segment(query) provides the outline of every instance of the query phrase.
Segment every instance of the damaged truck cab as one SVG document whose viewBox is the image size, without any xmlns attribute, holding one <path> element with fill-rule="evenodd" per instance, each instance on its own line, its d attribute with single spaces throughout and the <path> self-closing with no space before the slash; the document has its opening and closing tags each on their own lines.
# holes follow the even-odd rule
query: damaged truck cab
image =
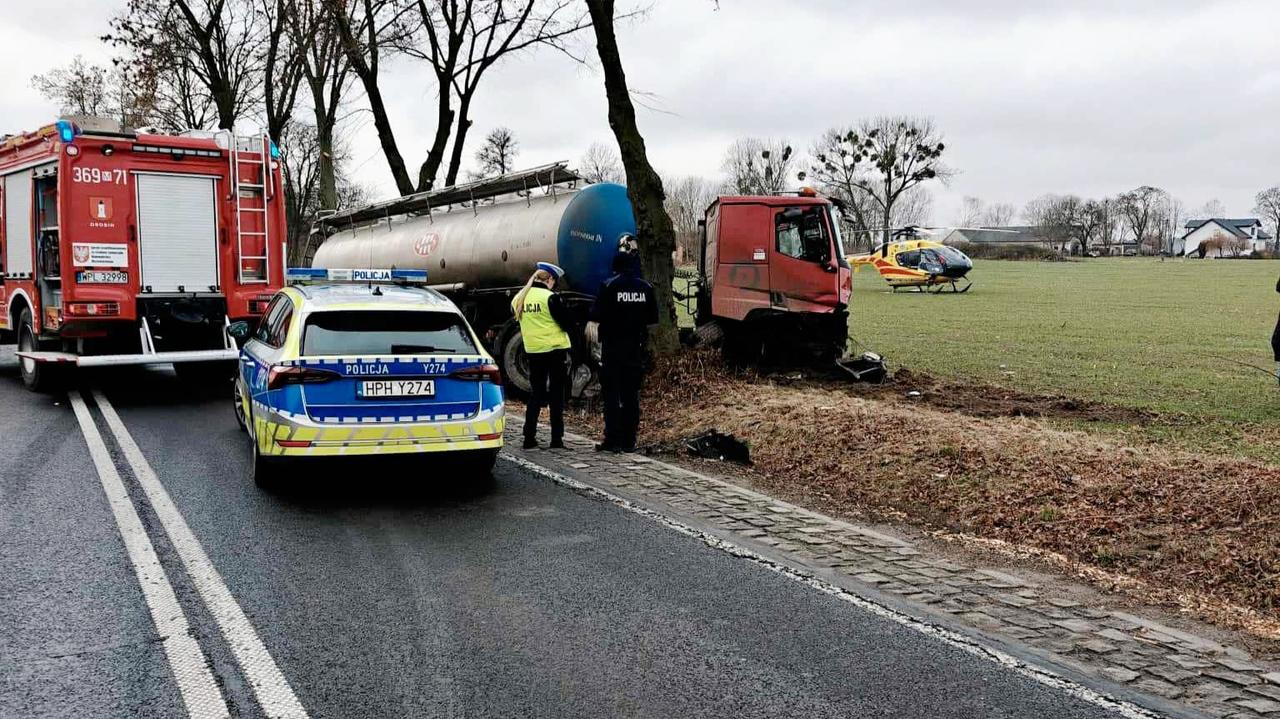
<svg viewBox="0 0 1280 719">
<path fill-rule="evenodd" d="M 848 331 L 848 309 L 852 278 L 832 202 L 808 190 L 796 195 L 750 196 L 721 196 L 710 206 L 703 221 L 696 324 L 722 334 L 726 355 L 737 361 L 771 364 L 836 360 L 844 352 Z"/>
</svg>

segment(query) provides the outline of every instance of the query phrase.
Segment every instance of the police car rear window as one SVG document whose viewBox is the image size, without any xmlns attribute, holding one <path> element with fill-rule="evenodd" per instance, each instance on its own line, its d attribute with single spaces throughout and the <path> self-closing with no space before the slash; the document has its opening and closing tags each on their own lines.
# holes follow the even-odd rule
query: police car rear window
<svg viewBox="0 0 1280 719">
<path fill-rule="evenodd" d="M 313 313 L 308 317 L 303 337 L 302 352 L 304 356 L 393 355 L 418 354 L 476 354 L 476 349 L 463 319 L 451 313 L 403 311 L 328 311 Z"/>
</svg>

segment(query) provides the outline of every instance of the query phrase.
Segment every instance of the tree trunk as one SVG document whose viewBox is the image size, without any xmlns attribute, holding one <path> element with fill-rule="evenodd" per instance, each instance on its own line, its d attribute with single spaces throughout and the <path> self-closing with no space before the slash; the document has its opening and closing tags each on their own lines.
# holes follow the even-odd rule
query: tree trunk
<svg viewBox="0 0 1280 719">
<path fill-rule="evenodd" d="M 471 94 L 461 96 L 457 118 L 457 124 L 451 156 L 446 178 L 445 185 L 452 186 L 456 183 L 457 177 L 460 171 L 463 154 L 465 147 L 465 141 L 472 123 L 469 117 L 469 110 L 471 99 Z"/>
<path fill-rule="evenodd" d="M 645 275 L 655 288 L 660 309 L 658 327 L 652 338 L 654 351 L 659 354 L 673 354 L 679 346 L 673 294 L 675 234 L 672 222 L 664 207 L 665 194 L 661 180 L 648 160 L 644 140 L 638 128 L 614 31 L 614 0 L 587 0 L 605 81 L 609 122 L 617 140 L 628 181 L 628 193 L 636 216 L 638 241 Z"/>
<path fill-rule="evenodd" d="M 334 159 L 333 135 L 335 119 L 327 114 L 318 102 L 315 114 L 317 129 L 317 148 L 319 155 L 317 162 L 318 208 L 325 210 L 336 210 L 338 203 L 336 180 L 336 169 Z"/>
<path fill-rule="evenodd" d="M 884 206 L 883 223 L 883 236 L 882 255 L 887 257 L 889 244 L 892 240 L 892 231 L 891 223 L 892 217 L 892 205 L 886 202 Z"/>
<path fill-rule="evenodd" d="M 426 191 L 433 187 L 445 154 L 445 150 L 449 139 L 450 131 L 455 115 L 450 105 L 450 91 L 447 83 L 441 80 L 436 132 L 428 155 L 419 172 L 418 191 Z M 447 180 L 446 185 L 454 184 Z"/>
</svg>

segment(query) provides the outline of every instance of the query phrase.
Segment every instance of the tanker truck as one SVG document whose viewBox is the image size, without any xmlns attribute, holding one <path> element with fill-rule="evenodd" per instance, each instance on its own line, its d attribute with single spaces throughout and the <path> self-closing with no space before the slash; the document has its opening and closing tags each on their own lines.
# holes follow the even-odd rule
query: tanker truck
<svg viewBox="0 0 1280 719">
<path fill-rule="evenodd" d="M 608 275 L 622 235 L 636 233 L 636 224 L 625 186 L 611 183 L 588 184 L 561 162 L 495 178 L 411 195 L 340 212 L 317 221 L 313 234 L 321 242 L 310 264 L 318 268 L 390 267 L 428 270 L 428 285 L 452 298 L 490 348 L 509 384 L 524 392 L 531 386 L 519 328 L 508 305 L 539 261 L 553 261 L 566 270 L 565 278 L 558 288 L 579 323 L 569 332 L 573 341 L 571 385 L 575 397 L 594 387 L 598 369 L 598 348 L 588 346 L 581 332 L 595 294 Z M 827 199 L 809 196 L 721 197 L 707 210 L 696 274 L 685 297 L 697 325 L 696 337 L 722 343 L 733 358 L 748 361 L 803 351 L 839 356 L 847 339 L 847 305 L 851 275 Z"/>
</svg>

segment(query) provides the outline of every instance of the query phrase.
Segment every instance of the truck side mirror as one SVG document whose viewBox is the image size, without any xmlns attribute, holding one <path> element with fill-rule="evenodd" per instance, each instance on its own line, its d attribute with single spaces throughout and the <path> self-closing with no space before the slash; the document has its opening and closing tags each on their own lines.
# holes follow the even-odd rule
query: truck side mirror
<svg viewBox="0 0 1280 719">
<path fill-rule="evenodd" d="M 237 343 L 241 343 L 248 339 L 252 331 L 251 323 L 247 321 L 237 321 L 229 325 L 226 331 L 229 337 L 236 341 Z"/>
</svg>

